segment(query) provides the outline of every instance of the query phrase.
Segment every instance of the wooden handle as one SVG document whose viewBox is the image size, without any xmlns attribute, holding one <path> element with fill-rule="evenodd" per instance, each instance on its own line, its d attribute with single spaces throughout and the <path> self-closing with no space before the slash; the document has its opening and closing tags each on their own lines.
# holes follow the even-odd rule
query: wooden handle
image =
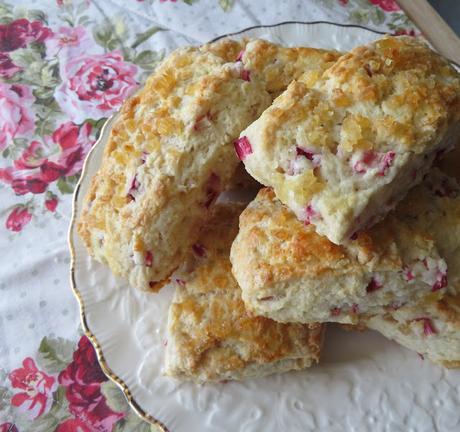
<svg viewBox="0 0 460 432">
<path fill-rule="evenodd" d="M 433 46 L 437 50 L 448 59 L 453 61 L 460 65 L 460 40 L 456 34 L 426 0 L 398 0 L 399 5 L 422 32 L 423 34 Z"/>
</svg>

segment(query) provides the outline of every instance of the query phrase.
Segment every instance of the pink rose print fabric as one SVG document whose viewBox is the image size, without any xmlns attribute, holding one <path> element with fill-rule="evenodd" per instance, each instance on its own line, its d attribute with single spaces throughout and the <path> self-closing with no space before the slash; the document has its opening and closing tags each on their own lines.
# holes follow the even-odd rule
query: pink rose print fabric
<svg viewBox="0 0 460 432">
<path fill-rule="evenodd" d="M 13 63 L 11 59 L 7 53 L 0 53 L 0 76 L 1 78 L 5 78 L 7 79 L 13 77 L 17 72 L 21 70 L 21 68 L 20 68 Z"/>
<path fill-rule="evenodd" d="M 45 206 L 47 210 L 51 212 L 55 212 L 59 201 L 58 200 L 57 196 L 51 193 L 49 193 L 48 197 L 45 202 Z"/>
<path fill-rule="evenodd" d="M 18 233 L 31 226 L 31 222 L 39 223 L 42 214 L 58 212 L 59 196 L 72 194 L 82 168 L 84 160 L 95 141 L 103 124 L 139 86 L 139 75 L 150 71 L 162 57 L 153 51 L 137 48 L 146 38 L 142 35 L 140 42 L 133 41 L 134 47 L 127 50 L 124 40 L 116 35 L 116 30 L 103 23 L 89 27 L 89 17 L 84 14 L 91 3 L 75 1 L 57 2 L 59 24 L 50 26 L 46 13 L 33 12 L 34 19 L 29 19 L 31 14 L 24 9 L 25 17 L 18 17 L 12 5 L 5 4 L 6 17 L 0 25 L 0 185 L 8 187 L 17 198 L 14 205 L 4 216 L 3 226 L 11 232 Z"/>
<path fill-rule="evenodd" d="M 99 367 L 94 349 L 87 338 L 83 337 L 79 342 L 78 347 L 73 356 L 73 361 L 59 374 L 59 383 L 66 388 L 66 397 L 69 402 L 69 411 L 81 422 L 89 428 L 93 428 L 97 430 L 111 430 L 114 424 L 119 420 L 124 417 L 123 413 L 114 412 L 108 407 L 100 388 L 102 382 L 107 381 L 107 378 Z"/>
<path fill-rule="evenodd" d="M 122 103 L 133 91 L 139 85 L 134 78 L 137 71 L 137 66 L 124 62 L 120 52 L 116 51 L 110 53 L 99 55 L 77 57 L 66 64 L 62 77 L 62 84 L 56 89 L 55 98 L 62 110 L 73 122 L 80 123 L 89 118 L 97 120 L 108 116 L 116 109 L 120 107 Z"/>
<path fill-rule="evenodd" d="M 33 21 L 31 22 L 26 19 L 19 19 L 5 25 L 0 25 L 0 51 L 5 52 L 10 52 L 24 47 L 31 42 L 42 42 L 48 38 L 52 33 L 50 29 L 44 26 L 42 22 L 38 21 Z"/>
<path fill-rule="evenodd" d="M 56 131 L 50 136 L 45 136 L 42 141 L 33 140 L 17 159 L 13 161 L 13 166 L 0 170 L 0 180 L 10 185 L 17 195 L 34 194 L 43 194 L 47 189 L 49 184 L 56 181 L 60 178 L 74 175 L 80 171 L 85 157 L 94 142 L 90 135 L 92 127 L 89 123 L 79 126 L 71 122 L 68 122 L 60 125 Z"/>
<path fill-rule="evenodd" d="M 9 375 L 9 379 L 13 388 L 18 391 L 13 396 L 11 400 L 12 405 L 19 408 L 24 411 L 34 420 L 50 410 L 53 401 L 52 394 L 57 387 L 57 383 L 55 378 L 38 369 L 32 358 L 26 358 L 23 362 L 23 367 L 12 371 Z"/>
<path fill-rule="evenodd" d="M 396 35 L 402 35 L 419 36 L 420 32 L 414 26 L 405 14 L 401 9 L 396 0 L 336 0 L 337 7 L 348 14 L 348 19 L 350 23 L 370 27 L 368 28 L 377 29 L 381 26 L 385 27 L 383 31 Z"/>
<path fill-rule="evenodd" d="M 26 47 L 29 43 L 34 42 L 39 43 L 45 41 L 52 33 L 50 29 L 46 27 L 39 21 L 35 21 L 31 22 L 26 19 L 19 19 L 0 26 L 0 78 L 10 79 L 18 72 L 22 70 L 22 69 L 13 63 L 9 53 L 21 48 Z"/>
<path fill-rule="evenodd" d="M 35 125 L 35 113 L 30 109 L 35 99 L 32 93 L 32 88 L 19 84 L 6 84 L 0 82 L 0 149 L 2 149 L 16 137 L 23 137 L 29 135 L 34 131 Z"/>
<path fill-rule="evenodd" d="M 382 9 L 387 12 L 393 12 L 401 10 L 395 0 L 370 0 L 371 4 L 379 6 Z"/>
<path fill-rule="evenodd" d="M 5 423 L 0 424 L 0 432 L 18 432 L 18 431 L 17 427 L 14 424 L 7 422 Z"/>
<path fill-rule="evenodd" d="M 82 421 L 78 419 L 68 419 L 59 425 L 55 431 L 56 432 L 92 432 L 92 430 L 94 430 L 89 427 Z"/>
<path fill-rule="evenodd" d="M 43 338 L 36 359 L 46 359 L 44 368 L 38 366 L 36 360 L 30 357 L 23 359 L 22 366 L 11 371 L 8 375 L 11 391 L 5 389 L 0 386 L 0 391 L 9 394 L 11 406 L 31 421 L 40 421 L 48 425 L 50 431 L 74 432 L 78 431 L 99 432 L 111 432 L 116 424 L 122 425 L 127 422 L 133 427 L 143 430 L 143 422 L 136 414 L 129 412 L 123 398 L 115 403 L 123 408 L 122 413 L 109 407 L 116 402 L 110 398 L 116 389 L 115 384 L 109 381 L 100 368 L 95 351 L 87 337 L 83 335 L 75 348 L 71 342 L 60 339 Z M 0 431 L 21 431 L 17 424 L 10 422 L 0 423 Z M 67 358 L 62 352 L 70 352 L 74 349 L 73 354 Z M 47 371 L 47 367 L 55 372 Z"/>
<path fill-rule="evenodd" d="M 88 32 L 84 27 L 80 26 L 75 27 L 63 26 L 58 29 L 54 34 L 45 41 L 47 59 L 48 58 L 58 57 L 64 61 L 64 63 L 70 59 L 84 55 L 86 55 L 90 52 L 97 53 L 102 53 L 103 49 L 95 44 Z"/>
<path fill-rule="evenodd" d="M 22 230 L 32 219 L 32 215 L 29 211 L 27 207 L 23 206 L 19 206 L 14 208 L 12 212 L 9 215 L 6 221 L 6 228 L 14 232 L 18 232 Z"/>
</svg>

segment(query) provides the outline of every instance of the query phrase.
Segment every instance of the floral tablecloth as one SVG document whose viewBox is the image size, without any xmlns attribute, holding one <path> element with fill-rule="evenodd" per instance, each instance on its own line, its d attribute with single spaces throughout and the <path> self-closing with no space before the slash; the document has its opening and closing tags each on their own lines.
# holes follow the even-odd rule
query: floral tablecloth
<svg viewBox="0 0 460 432">
<path fill-rule="evenodd" d="M 140 419 L 129 407 L 120 391 L 101 371 L 93 348 L 81 330 L 78 307 L 69 287 L 69 254 L 66 240 L 71 210 L 72 193 L 77 181 L 85 158 L 106 119 L 145 79 L 166 54 L 177 46 L 203 43 L 220 35 L 260 24 L 273 24 L 285 21 L 327 21 L 358 24 L 390 33 L 417 35 L 418 32 L 393 0 L 126 0 L 0 0 L 0 246 L 1 256 L 0 279 L 0 432 L 41 431 L 146 431 L 154 428 Z"/>
</svg>

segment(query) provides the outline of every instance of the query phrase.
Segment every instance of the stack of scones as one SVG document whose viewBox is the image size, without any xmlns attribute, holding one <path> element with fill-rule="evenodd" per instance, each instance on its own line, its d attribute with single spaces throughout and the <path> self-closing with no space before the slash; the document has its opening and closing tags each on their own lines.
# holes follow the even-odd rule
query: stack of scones
<svg viewBox="0 0 460 432">
<path fill-rule="evenodd" d="M 77 227 L 90 254 L 136 288 L 158 292 L 167 283 L 175 284 L 175 294 L 169 310 L 165 372 L 172 377 L 200 382 L 247 378 L 306 368 L 319 362 L 326 323 L 333 322 L 373 329 L 445 367 L 460 367 L 460 75 L 446 60 L 416 38 L 387 36 L 346 53 L 302 47 L 284 47 L 262 40 L 223 40 L 202 46 L 177 49 L 164 60 L 140 91 L 126 101 L 112 128 L 99 171 L 94 177 Z M 256 197 L 249 203 L 221 198 L 226 191 L 245 188 L 255 191 Z"/>
</svg>

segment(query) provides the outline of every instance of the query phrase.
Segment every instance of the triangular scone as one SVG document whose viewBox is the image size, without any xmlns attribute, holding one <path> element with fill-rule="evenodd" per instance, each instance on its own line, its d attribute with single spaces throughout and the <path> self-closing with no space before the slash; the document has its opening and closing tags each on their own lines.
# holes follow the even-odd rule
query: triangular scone
<svg viewBox="0 0 460 432">
<path fill-rule="evenodd" d="M 337 245 L 346 242 L 359 230 L 373 225 L 392 209 L 406 194 L 409 189 L 421 181 L 437 155 L 452 148 L 460 132 L 460 76 L 449 63 L 418 40 L 408 37 L 386 37 L 366 46 L 359 47 L 344 55 L 317 80 L 309 74 L 290 84 L 288 88 L 260 117 L 243 132 L 235 143 L 236 150 L 250 174 L 263 184 L 273 188 L 277 197 L 293 211 L 299 219 L 313 224 L 318 233 L 324 235 Z"/>
<path fill-rule="evenodd" d="M 93 179 L 77 229 L 92 256 L 109 266 L 116 275 L 128 278 L 131 285 L 144 290 L 157 290 L 180 264 L 198 237 L 199 227 L 205 223 L 212 205 L 219 192 L 225 188 L 239 162 L 231 141 L 269 105 L 271 97 L 264 89 L 264 85 L 260 80 L 247 78 L 241 62 L 225 63 L 226 59 L 221 58 L 202 48 L 181 48 L 169 55 L 148 79 L 144 87 L 126 102 L 114 124 L 105 151 L 101 167 Z"/>
<path fill-rule="evenodd" d="M 269 317 L 281 322 L 327 322 L 357 323 L 362 315 L 382 314 L 406 304 L 412 304 L 423 298 L 439 299 L 449 288 L 448 279 L 453 283 L 460 279 L 459 257 L 460 243 L 460 199 L 459 186 L 455 180 L 434 169 L 424 183 L 410 192 L 406 200 L 383 221 L 366 231 L 358 233 L 355 238 L 345 245 L 338 246 L 316 233 L 311 225 L 302 224 L 289 209 L 278 200 L 270 189 L 263 189 L 240 216 L 240 230 L 232 246 L 231 257 L 233 272 L 242 290 L 246 306 L 257 314 Z"/>
<path fill-rule="evenodd" d="M 238 216 L 244 207 L 234 204 L 217 204 L 213 210 L 213 217 L 200 234 L 200 241 L 194 245 L 195 258 L 193 263 L 189 264 L 189 273 L 181 272 L 175 278 L 177 286 L 175 295 L 169 311 L 166 356 L 166 374 L 181 379 L 199 382 L 258 377 L 278 372 L 306 368 L 319 360 L 323 336 L 323 326 L 318 324 L 305 325 L 301 324 L 281 324 L 266 318 L 254 316 L 246 311 L 241 296 L 241 291 L 231 273 L 231 266 L 229 258 L 230 247 L 238 229 Z"/>
<path fill-rule="evenodd" d="M 460 285 L 456 283 L 457 294 L 449 294 L 438 300 L 429 298 L 413 306 L 403 306 L 397 310 L 363 319 L 361 323 L 370 328 L 378 331 L 388 338 L 393 340 L 406 347 L 417 352 L 432 361 L 447 367 L 460 367 Z"/>
</svg>

